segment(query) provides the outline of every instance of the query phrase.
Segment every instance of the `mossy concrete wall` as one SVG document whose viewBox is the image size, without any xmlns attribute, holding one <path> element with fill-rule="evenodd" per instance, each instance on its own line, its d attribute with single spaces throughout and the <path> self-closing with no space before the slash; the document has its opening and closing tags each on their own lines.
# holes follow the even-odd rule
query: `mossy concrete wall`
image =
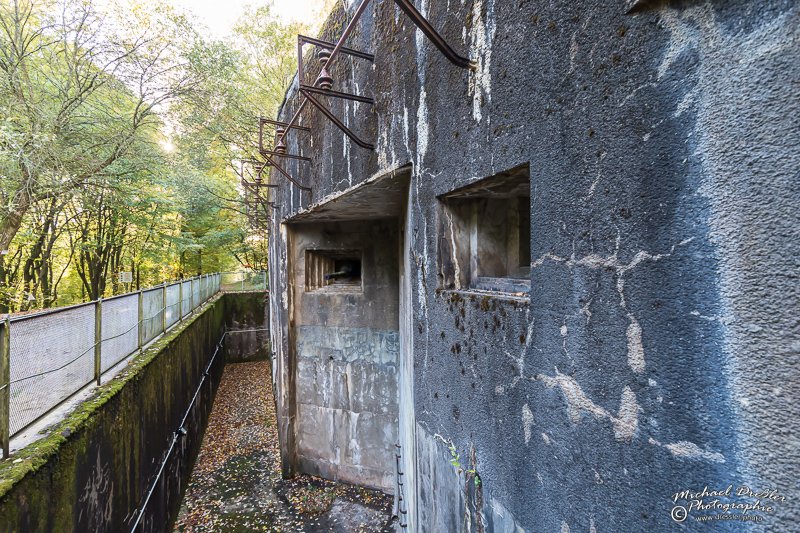
<svg viewBox="0 0 800 533">
<path fill-rule="evenodd" d="M 43 438 L 0 463 L 0 532 L 33 532 L 68 531 L 101 533 L 130 531 L 137 509 L 142 503 L 225 327 L 226 303 L 232 300 L 232 295 L 214 297 L 204 310 L 188 319 L 138 357 L 115 378 L 102 386 L 66 419 L 52 428 Z M 182 494 L 200 445 L 224 363 L 224 357 L 217 358 L 187 420 L 187 434 L 180 438 L 151 499 L 140 531 L 166 531 L 177 514 Z"/>
<path fill-rule="evenodd" d="M 229 333 L 225 339 L 224 345 L 226 362 L 232 363 L 265 360 L 270 358 L 269 324 L 268 293 L 264 291 L 228 293 L 225 297 L 225 324 Z"/>
</svg>

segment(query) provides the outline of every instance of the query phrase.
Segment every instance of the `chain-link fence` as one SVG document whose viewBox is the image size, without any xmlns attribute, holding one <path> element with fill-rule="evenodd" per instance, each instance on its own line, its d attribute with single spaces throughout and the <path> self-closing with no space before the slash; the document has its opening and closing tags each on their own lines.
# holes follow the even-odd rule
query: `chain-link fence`
<svg viewBox="0 0 800 533">
<path fill-rule="evenodd" d="M 92 382 L 99 383 L 104 374 L 180 321 L 221 290 L 223 273 L 200 276 L 187 280 L 89 303 L 18 317 L 6 317 L 0 328 L 0 441 L 5 457 L 9 452 L 9 439 L 35 422 Z"/>
<path fill-rule="evenodd" d="M 236 272 L 223 272 L 220 279 L 221 289 L 228 292 L 241 291 L 267 290 L 267 275 L 266 271 L 238 271 Z"/>
</svg>

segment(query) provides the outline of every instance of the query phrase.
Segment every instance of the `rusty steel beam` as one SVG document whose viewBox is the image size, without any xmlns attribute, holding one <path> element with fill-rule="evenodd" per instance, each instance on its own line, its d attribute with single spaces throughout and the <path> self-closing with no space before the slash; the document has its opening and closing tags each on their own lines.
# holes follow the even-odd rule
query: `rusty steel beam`
<svg viewBox="0 0 800 533">
<path fill-rule="evenodd" d="M 269 150 L 260 150 L 261 155 L 266 155 L 291 159 L 308 162 L 310 162 L 311 158 L 303 156 L 285 153 L 278 152 Z"/>
<path fill-rule="evenodd" d="M 303 35 L 298 35 L 298 39 L 302 41 L 305 44 L 311 44 L 326 49 L 333 50 L 337 44 L 332 42 L 314 38 Z M 372 54 L 353 49 L 352 48 L 342 47 L 340 52 L 352 56 L 361 58 L 373 62 L 376 57 Z"/>
<path fill-rule="evenodd" d="M 270 119 L 263 117 L 259 118 L 261 124 L 265 124 L 264 123 L 276 126 L 280 126 L 286 129 L 290 127 L 301 131 L 310 132 L 311 128 L 305 126 L 293 125 L 290 126 L 288 123 Z"/>
<path fill-rule="evenodd" d="M 300 84 L 300 88 L 305 91 L 326 96 L 350 100 L 368 104 L 374 105 L 375 101 L 371 98 L 353 94 L 328 89 L 324 89 L 317 87 L 304 84 Z"/>
<path fill-rule="evenodd" d="M 271 156 L 265 155 L 267 162 L 287 179 L 296 186 L 303 191 L 312 192 L 311 188 L 303 185 L 294 178 L 284 169 L 278 164 L 275 161 Z"/>
<path fill-rule="evenodd" d="M 271 188 L 279 188 L 279 185 L 276 184 L 264 183 L 249 182 L 243 179 L 240 183 L 246 188 L 258 188 L 262 187 Z"/>
<path fill-rule="evenodd" d="M 305 96 L 306 100 L 312 104 L 342 131 L 347 136 L 356 144 L 361 147 L 367 149 L 374 150 L 375 146 L 362 140 L 336 117 L 331 111 L 312 96 L 311 93 L 305 91 L 305 89 L 301 89 L 301 93 Z"/>
<path fill-rule="evenodd" d="M 362 0 L 361 4 L 357 8 L 352 18 L 344 30 L 332 51 L 328 60 L 328 64 L 331 64 L 342 49 L 344 43 L 352 32 L 366 9 L 371 0 Z"/>
</svg>

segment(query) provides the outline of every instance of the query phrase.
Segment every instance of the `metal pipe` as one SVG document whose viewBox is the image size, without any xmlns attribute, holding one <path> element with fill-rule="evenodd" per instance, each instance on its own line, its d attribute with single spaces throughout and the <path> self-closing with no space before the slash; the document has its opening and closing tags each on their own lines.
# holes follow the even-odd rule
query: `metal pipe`
<svg viewBox="0 0 800 533">
<path fill-rule="evenodd" d="M 307 100 L 303 100 L 300 104 L 297 110 L 290 120 L 287 124 L 286 128 L 279 138 L 280 141 L 284 140 L 290 128 L 292 128 L 297 120 L 298 120 L 301 113 L 307 104 Z"/>
<path fill-rule="evenodd" d="M 337 42 L 336 46 L 334 47 L 328 60 L 326 66 L 330 66 L 332 64 L 336 57 L 343 47 L 343 45 L 355 27 L 363 13 L 366 9 L 371 0 L 363 0 L 359 6 Z"/>
<path fill-rule="evenodd" d="M 143 321 L 144 323 L 143 312 L 143 292 L 140 288 L 138 295 L 138 349 L 141 350 L 144 344 L 143 340 L 144 336 L 144 328 Z"/>
<path fill-rule="evenodd" d="M 172 440 L 161 465 L 141 507 L 136 510 L 136 518 L 131 529 L 132 533 L 136 531 L 140 524 L 150 500 L 161 477 L 165 469 L 167 463 L 172 453 L 179 438 L 187 434 L 186 427 L 186 422 L 207 377 L 218 353 L 227 332 L 224 332 L 220 339 L 214 352 L 201 377 L 200 381 L 190 402 L 183 416 L 178 428 L 173 434 Z"/>
<path fill-rule="evenodd" d="M 0 426 L 0 444 L 3 450 L 3 458 L 8 458 L 10 454 L 10 348 L 10 311 L 5 317 L 0 334 L 0 387 Z"/>
<path fill-rule="evenodd" d="M 99 297 L 95 304 L 95 333 L 94 356 L 94 375 L 96 383 L 99 387 L 101 385 L 102 363 L 101 364 L 102 348 L 102 297 Z"/>
<path fill-rule="evenodd" d="M 409 0 L 395 0 L 395 2 L 406 14 L 412 21 L 433 43 L 445 56 L 449 60 L 455 65 L 461 68 L 473 70 L 477 70 L 477 63 L 469 59 L 458 54 L 434 28 Z"/>
</svg>

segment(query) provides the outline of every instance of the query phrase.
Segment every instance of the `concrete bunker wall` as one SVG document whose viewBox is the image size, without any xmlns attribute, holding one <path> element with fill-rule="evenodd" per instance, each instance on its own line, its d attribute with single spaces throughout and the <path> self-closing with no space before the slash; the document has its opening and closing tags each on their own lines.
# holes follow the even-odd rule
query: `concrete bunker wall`
<svg viewBox="0 0 800 533">
<path fill-rule="evenodd" d="M 129 531 L 135 518 L 134 513 L 141 505 L 224 329 L 229 308 L 253 317 L 263 313 L 263 293 L 259 296 L 231 294 L 217 296 L 199 313 L 190 317 L 136 358 L 114 379 L 102 386 L 63 421 L 50 428 L 48 434 L 0 464 L 0 531 L 18 533 L 54 531 L 112 533 Z M 177 515 L 182 495 L 201 442 L 225 360 L 221 352 L 215 361 L 184 426 L 188 433 L 181 437 L 151 498 L 140 532 L 166 532 Z"/>
<path fill-rule="evenodd" d="M 473 74 L 454 68 L 407 20 L 393 2 L 372 2 L 346 46 L 375 53 L 375 64 L 338 60 L 331 72 L 337 90 L 375 96 L 375 107 L 330 98 L 331 111 L 377 149 L 361 150 L 319 113 L 304 111 L 300 123 L 312 131 L 288 136 L 288 152 L 312 157 L 311 164 L 286 164 L 295 177 L 313 191 L 302 191 L 274 172 L 276 212 L 270 243 L 270 267 L 279 364 L 290 368 L 291 277 L 287 272 L 288 234 L 279 223 L 390 170 L 413 164 L 406 222 L 410 326 L 402 340 L 413 352 L 413 381 L 399 387 L 412 393 L 413 438 L 404 439 L 403 472 L 416 478 L 405 495 L 410 531 L 580 531 L 675 530 L 670 497 L 677 490 L 733 483 L 782 488 L 789 503 L 799 501 L 797 448 L 791 424 L 799 415 L 797 276 L 800 247 L 797 230 L 800 95 L 793 85 L 800 68 L 800 5 L 792 0 L 680 2 L 553 2 L 471 0 L 414 2 L 453 47 L 479 62 Z M 455 269 L 441 281 L 440 247 L 453 245 L 443 234 L 438 198 L 527 162 L 530 166 L 530 295 L 528 301 L 459 290 Z M 764 527 L 790 531 L 800 520 L 800 505 L 780 505 Z M 480 473 L 480 490 L 450 464 L 449 441 L 464 464 Z M 323 36 L 335 42 L 350 14 L 341 6 L 330 19 Z M 289 121 L 301 101 L 294 85 L 278 118 Z M 278 397 L 292 390 L 289 371 L 279 372 Z M 290 400 L 279 399 L 279 414 L 289 428 Z M 732 531 L 740 524 L 719 524 Z"/>
<path fill-rule="evenodd" d="M 397 436 L 398 411 L 397 402 L 397 373 L 399 342 L 398 324 L 399 290 L 398 228 L 396 220 L 373 220 L 366 222 L 334 222 L 297 224 L 290 227 L 291 252 L 290 259 L 294 296 L 293 334 L 296 353 L 296 452 L 300 471 L 393 492 L 395 469 L 394 448 Z M 330 257 L 360 258 L 360 284 L 316 286 L 309 284 L 314 254 L 326 254 Z"/>
</svg>

